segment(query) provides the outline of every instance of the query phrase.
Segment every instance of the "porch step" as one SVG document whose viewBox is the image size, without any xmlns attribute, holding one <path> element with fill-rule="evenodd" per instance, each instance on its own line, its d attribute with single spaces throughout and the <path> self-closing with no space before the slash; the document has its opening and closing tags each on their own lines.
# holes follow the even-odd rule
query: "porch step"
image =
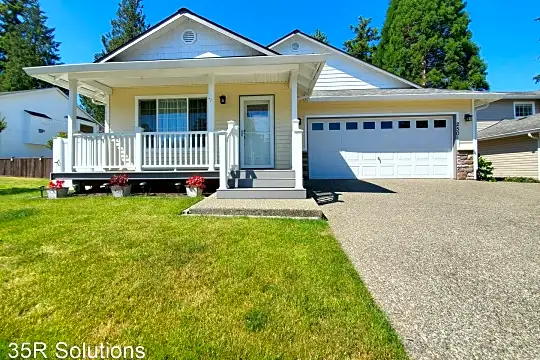
<svg viewBox="0 0 540 360">
<path fill-rule="evenodd" d="M 306 189 L 284 188 L 238 188 L 236 189 L 231 189 L 219 190 L 218 188 L 216 195 L 218 199 L 306 199 Z"/>
<path fill-rule="evenodd" d="M 231 178 L 242 179 L 294 179 L 295 175 L 295 170 L 268 170 L 262 169 L 260 170 L 238 170 L 231 173 Z"/>
<path fill-rule="evenodd" d="M 229 180 L 229 188 L 295 188 L 295 179 L 293 178 L 276 179 L 254 178 L 234 178 Z"/>
</svg>

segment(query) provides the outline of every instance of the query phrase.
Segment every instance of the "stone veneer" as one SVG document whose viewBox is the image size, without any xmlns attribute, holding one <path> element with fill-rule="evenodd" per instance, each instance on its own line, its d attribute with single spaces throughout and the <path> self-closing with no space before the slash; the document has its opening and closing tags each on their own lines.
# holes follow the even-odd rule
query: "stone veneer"
<svg viewBox="0 0 540 360">
<path fill-rule="evenodd" d="M 474 180 L 474 156 L 473 151 L 467 151 L 459 150 L 457 154 L 457 180 Z"/>
</svg>

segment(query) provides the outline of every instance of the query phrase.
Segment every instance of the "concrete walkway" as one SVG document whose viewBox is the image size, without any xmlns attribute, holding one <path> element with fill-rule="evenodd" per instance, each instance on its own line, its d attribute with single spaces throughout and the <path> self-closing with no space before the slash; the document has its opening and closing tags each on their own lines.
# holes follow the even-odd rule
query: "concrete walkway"
<svg viewBox="0 0 540 360">
<path fill-rule="evenodd" d="M 466 182 L 447 180 L 381 180 L 368 182 L 315 182 L 315 188 L 321 196 L 319 200 L 332 229 L 376 300 L 389 317 L 411 356 L 416 359 L 540 359 L 540 184 L 492 183 Z"/>
<path fill-rule="evenodd" d="M 194 215 L 233 216 L 277 217 L 293 218 L 322 219 L 322 211 L 313 199 L 217 199 L 215 194 L 213 194 L 183 212 L 186 214 Z"/>
</svg>

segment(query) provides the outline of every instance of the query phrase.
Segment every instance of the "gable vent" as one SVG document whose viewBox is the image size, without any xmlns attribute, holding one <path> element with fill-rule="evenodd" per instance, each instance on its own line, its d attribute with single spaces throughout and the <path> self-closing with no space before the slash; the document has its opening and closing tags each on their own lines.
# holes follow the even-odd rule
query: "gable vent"
<svg viewBox="0 0 540 360">
<path fill-rule="evenodd" d="M 300 44 L 297 42 L 293 42 L 291 45 L 291 50 L 294 52 L 298 52 L 300 48 Z"/>
<path fill-rule="evenodd" d="M 196 32 L 194 30 L 190 29 L 187 29 L 183 31 L 182 36 L 182 40 L 186 45 L 190 45 L 196 42 L 197 36 Z"/>
</svg>

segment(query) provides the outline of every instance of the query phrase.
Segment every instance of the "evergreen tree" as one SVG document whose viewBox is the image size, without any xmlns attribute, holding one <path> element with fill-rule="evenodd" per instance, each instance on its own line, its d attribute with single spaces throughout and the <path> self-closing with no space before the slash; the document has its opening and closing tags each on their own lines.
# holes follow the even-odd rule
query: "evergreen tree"
<svg viewBox="0 0 540 360">
<path fill-rule="evenodd" d="M 44 66 L 58 64 L 60 59 L 58 52 L 59 43 L 54 40 L 54 29 L 46 27 L 47 18 L 41 9 L 37 0 L 1 0 L 0 5 L 0 90 L 5 91 L 14 91 L 50 87 L 50 85 L 29 76 L 24 72 L 23 67 L 34 66 Z"/>
<path fill-rule="evenodd" d="M 486 78 L 487 65 L 479 54 L 480 49 L 472 40 L 472 34 L 469 28 L 470 18 L 465 9 L 467 4 L 462 0 L 391 0 L 381 38 L 374 59 L 375 64 L 402 77 L 427 87 L 440 88 L 486 90 L 490 88 Z"/>
<path fill-rule="evenodd" d="M 376 42 L 380 40 L 379 29 L 371 26 L 372 18 L 365 18 L 361 16 L 358 19 L 358 25 L 356 26 L 350 25 L 350 29 L 354 32 L 355 36 L 353 39 L 345 41 L 343 48 L 349 54 L 365 62 L 372 63 L 374 54 L 377 47 Z"/>
<path fill-rule="evenodd" d="M 143 12 L 142 0 L 121 0 L 116 14 L 116 18 L 111 21 L 111 31 L 103 35 L 101 39 L 103 50 L 95 55 L 96 60 L 108 53 L 115 50 L 120 47 L 125 43 L 147 30 L 149 26 L 146 22 L 146 18 Z M 88 98 L 81 96 L 81 102 L 84 109 L 97 121 L 104 124 L 104 106 L 95 104 Z"/>
<path fill-rule="evenodd" d="M 330 44 L 326 34 L 318 29 L 317 28 L 312 36 L 312 37 L 324 43 L 329 45 Z"/>
</svg>

